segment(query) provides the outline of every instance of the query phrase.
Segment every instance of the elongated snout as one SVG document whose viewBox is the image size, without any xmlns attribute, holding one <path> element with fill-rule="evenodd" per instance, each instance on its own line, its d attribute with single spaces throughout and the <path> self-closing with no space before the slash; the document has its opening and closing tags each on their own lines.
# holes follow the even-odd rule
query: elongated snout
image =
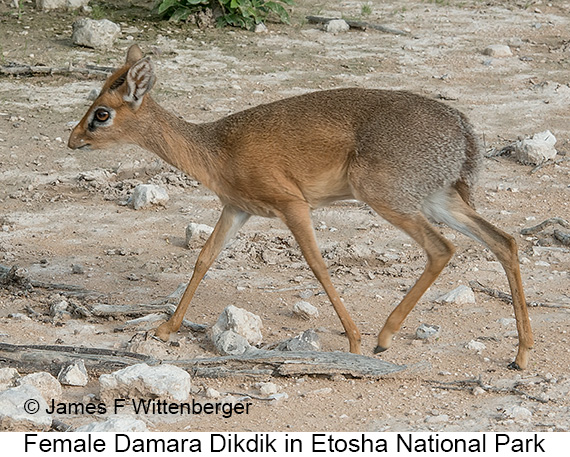
<svg viewBox="0 0 570 457">
<path fill-rule="evenodd" d="M 79 123 L 72 131 L 69 138 L 68 143 L 68 147 L 71 149 L 79 149 L 90 146 L 88 145 L 90 144 L 86 142 L 84 138 L 82 138 L 83 134 L 82 129 Z"/>
</svg>

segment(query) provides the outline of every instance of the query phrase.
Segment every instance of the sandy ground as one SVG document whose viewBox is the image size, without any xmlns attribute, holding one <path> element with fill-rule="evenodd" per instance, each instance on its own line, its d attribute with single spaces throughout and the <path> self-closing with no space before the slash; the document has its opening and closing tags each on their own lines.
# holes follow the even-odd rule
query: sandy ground
<svg viewBox="0 0 570 457">
<path fill-rule="evenodd" d="M 259 395 L 256 382 L 271 381 L 289 397 L 278 401 L 255 400 L 248 416 L 166 418 L 151 415 L 141 416 L 151 430 L 242 431 L 405 431 L 566 430 L 570 427 L 568 326 L 570 250 L 552 237 L 554 226 L 528 237 L 519 231 L 554 216 L 569 219 L 570 182 L 569 135 L 570 2 L 428 2 L 398 1 L 370 2 L 371 14 L 362 18 L 362 1 L 302 2 L 292 10 L 292 26 L 270 24 L 267 35 L 229 29 L 200 29 L 131 17 L 132 10 L 110 12 L 125 32 L 113 49 L 105 52 L 72 46 L 70 36 L 75 14 L 37 14 L 27 2 L 19 19 L 7 0 L 0 2 L 0 60 L 27 64 L 120 66 L 129 45 L 136 42 L 154 58 L 158 79 L 153 96 L 164 106 L 192 122 L 210 121 L 254 105 L 313 90 L 352 86 L 375 88 L 405 89 L 441 99 L 466 113 L 483 136 L 488 150 L 499 149 L 521 137 L 549 129 L 557 137 L 558 160 L 535 171 L 507 156 L 486 159 L 476 198 L 481 214 L 515 236 L 519 244 L 522 274 L 528 300 L 545 304 L 530 309 L 536 344 L 526 372 L 508 371 L 507 364 L 514 358 L 517 342 L 510 304 L 477 292 L 475 305 L 440 304 L 435 298 L 471 280 L 508 292 L 507 280 L 493 254 L 444 226 L 438 228 L 457 245 L 457 254 L 405 322 L 391 349 L 380 356 L 386 361 L 409 366 L 405 371 L 377 380 L 343 378 L 193 379 L 196 398 L 202 398 L 208 386 L 220 391 Z M 221 208 L 213 193 L 135 146 L 83 153 L 66 148 L 71 122 L 79 120 L 90 103 L 88 93 L 102 86 L 102 78 L 70 77 L 1 78 L 0 87 L 0 264 L 25 268 L 28 277 L 45 282 L 77 285 L 103 294 L 95 299 L 67 298 L 77 305 L 149 303 L 167 296 L 188 279 L 202 242 L 185 246 L 185 227 L 190 221 L 214 226 Z M 259 315 L 263 321 L 264 343 L 272 344 L 315 327 L 325 351 L 344 351 L 349 348 L 335 313 L 303 260 L 291 235 L 279 221 L 253 217 L 211 269 L 191 304 L 186 318 L 211 326 L 230 303 Z M 371 354 L 384 319 L 422 272 L 425 259 L 419 247 L 360 203 L 345 202 L 313 212 L 317 235 L 334 282 L 362 332 L 364 354 Z M 205 335 L 182 330 L 167 344 L 151 339 L 142 341 L 145 328 L 114 332 L 127 319 L 67 318 L 62 321 L 49 317 L 50 305 L 62 299 L 57 293 L 39 288 L 26 292 L 13 287 L 0 289 L 0 342 L 55 344 L 124 349 L 172 359 L 215 355 Z M 366 30 L 332 35 L 303 20 L 307 14 L 352 17 L 409 31 L 405 37 Z M 171 196 L 167 206 L 137 211 L 124 204 L 136 183 L 161 184 Z M 302 291 L 314 292 L 307 300 L 319 309 L 320 317 L 311 321 L 298 320 L 290 310 Z M 64 401 L 80 400 L 99 391 L 96 376 L 86 387 L 64 388 Z M 441 325 L 441 337 L 426 343 L 414 337 L 420 323 Z M 500 59 L 483 55 L 482 50 L 493 44 L 509 44 L 514 55 Z M 66 415 L 57 418 L 75 427 L 92 421 L 93 417 Z M 468 383 L 443 387 L 437 383 L 476 380 L 491 388 L 481 392 Z M 26 314 L 26 306 L 40 313 L 24 320 L 9 316 L 12 312 Z M 474 339 L 487 347 L 479 352 L 464 347 Z M 516 414 L 518 405 L 531 413 Z"/>
</svg>

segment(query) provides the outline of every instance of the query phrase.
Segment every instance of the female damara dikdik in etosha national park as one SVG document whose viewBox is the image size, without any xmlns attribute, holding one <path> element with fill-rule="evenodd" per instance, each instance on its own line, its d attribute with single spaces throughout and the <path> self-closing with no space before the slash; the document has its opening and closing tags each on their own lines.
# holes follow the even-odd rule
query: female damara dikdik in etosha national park
<svg viewBox="0 0 570 457">
<path fill-rule="evenodd" d="M 108 78 L 100 94 L 71 134 L 68 146 L 73 149 L 97 149 L 124 143 L 135 144 L 152 152 L 199 181 L 216 193 L 223 205 L 221 216 L 199 255 L 189 284 L 174 314 L 155 331 L 163 341 L 179 329 L 190 302 L 201 280 L 224 246 L 252 215 L 280 218 L 292 232 L 307 262 L 326 292 L 346 332 L 352 353 L 361 353 L 361 336 L 334 287 L 316 241 L 310 215 L 311 209 L 344 199 L 358 199 L 365 202 L 386 220 L 406 233 L 424 248 L 428 263 L 419 279 L 389 316 L 378 336 L 375 354 L 388 349 L 406 317 L 452 257 L 455 247 L 427 221 L 442 222 L 488 247 L 504 267 L 510 286 L 519 339 L 518 355 L 509 366 L 516 369 L 526 369 L 533 339 L 521 278 L 515 239 L 482 218 L 472 207 L 472 190 L 482 158 L 482 148 L 464 114 L 439 102 L 407 92 L 350 88 L 314 92 L 255 107 L 210 123 L 195 125 L 184 121 L 160 107 L 148 94 L 156 80 L 150 58 L 144 58 L 139 46 L 129 48 L 125 65 Z"/>
</svg>

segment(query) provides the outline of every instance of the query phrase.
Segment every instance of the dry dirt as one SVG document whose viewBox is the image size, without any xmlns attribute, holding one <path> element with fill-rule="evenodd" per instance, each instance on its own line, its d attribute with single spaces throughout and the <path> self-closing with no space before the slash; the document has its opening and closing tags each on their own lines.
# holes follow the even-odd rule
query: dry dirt
<svg viewBox="0 0 570 457">
<path fill-rule="evenodd" d="M 570 251 L 553 238 L 551 226 L 533 236 L 522 236 L 519 231 L 554 216 L 569 219 L 570 162 L 564 160 L 569 147 L 570 2 L 452 1 L 397 1 L 367 2 L 373 12 L 362 18 L 362 1 L 299 1 L 292 11 L 292 26 L 269 24 L 269 34 L 257 34 L 231 29 L 197 30 L 191 27 L 146 20 L 134 8 L 109 12 L 126 30 L 114 48 L 106 52 L 71 46 L 70 36 L 75 14 L 36 12 L 25 2 L 20 18 L 5 0 L 0 2 L 0 58 L 3 63 L 119 66 L 133 40 L 153 56 L 159 80 L 153 94 L 160 103 L 192 122 L 210 121 L 251 106 L 312 90 L 351 86 L 402 89 L 440 98 L 467 114 L 484 137 L 487 149 L 500 148 L 521 137 L 549 129 L 557 136 L 558 160 L 535 171 L 506 156 L 486 160 L 477 195 L 477 207 L 484 216 L 515 236 L 519 244 L 522 274 L 528 300 L 547 305 L 530 308 L 536 343 L 527 371 L 510 372 L 506 365 L 514 358 L 517 341 L 513 322 L 511 306 L 478 292 L 475 305 L 438 304 L 434 298 L 474 279 L 491 288 L 508 291 L 507 280 L 490 252 L 444 226 L 439 229 L 457 245 L 457 254 L 407 319 L 392 348 L 381 355 L 384 360 L 409 366 L 403 372 L 377 380 L 334 378 L 270 378 L 288 398 L 273 402 L 254 400 L 249 416 L 171 419 L 143 416 L 150 430 L 243 431 L 403 431 L 568 430 L 570 426 L 568 325 L 570 318 Z M 185 247 L 185 226 L 192 221 L 214 226 L 221 206 L 212 193 L 135 146 L 83 153 L 66 148 L 71 122 L 79 120 L 89 105 L 88 94 L 102 85 L 102 78 L 70 77 L 0 78 L 0 264 L 25 268 L 33 280 L 77 285 L 104 294 L 97 299 L 67 298 L 76 305 L 149 303 L 168 295 L 189 278 L 201 243 Z M 210 270 L 186 314 L 191 321 L 212 325 L 225 307 L 233 303 L 262 317 L 265 343 L 274 343 L 316 327 L 325 351 L 346 351 L 348 346 L 337 318 L 286 228 L 277 220 L 253 218 Z M 421 273 L 425 260 L 420 248 L 360 203 L 346 202 L 313 212 L 317 235 L 336 285 L 363 334 L 363 350 L 370 355 L 385 318 Z M 0 342 L 58 344 L 136 350 L 171 359 L 214 355 L 206 336 L 182 330 L 169 345 L 152 339 L 140 342 L 145 328 L 114 332 L 126 319 L 69 318 L 59 322 L 49 317 L 49 306 L 62 298 L 40 287 L 28 292 L 11 287 L 0 289 Z M 359 18 L 409 31 L 405 37 L 368 30 L 329 35 L 303 19 L 308 14 Z M 124 204 L 136 183 L 159 182 L 171 194 L 167 206 L 137 211 Z M 194 379 L 194 385 L 224 392 L 259 394 L 252 379 Z M 511 391 L 474 393 L 471 387 L 458 384 L 456 390 L 438 388 L 432 381 L 449 382 L 477 379 L 498 389 L 516 384 L 533 398 Z M 319 308 L 320 316 L 309 322 L 294 318 L 290 310 L 304 289 L 316 292 L 307 300 Z M 441 325 L 441 338 L 425 343 L 414 337 L 420 323 Z M 98 391 L 96 377 L 84 388 L 65 388 L 66 402 Z M 494 58 L 482 54 L 486 45 L 510 44 L 512 57 Z M 94 419 L 84 416 L 62 416 L 58 419 L 77 427 Z M 514 405 L 531 411 L 531 417 L 508 417 Z M 487 348 L 479 353 L 464 347 L 471 340 L 484 342 Z M 26 306 L 38 312 L 26 321 L 9 316 L 12 312 L 26 314 Z M 72 264 L 81 266 L 84 274 L 74 274 Z"/>
</svg>

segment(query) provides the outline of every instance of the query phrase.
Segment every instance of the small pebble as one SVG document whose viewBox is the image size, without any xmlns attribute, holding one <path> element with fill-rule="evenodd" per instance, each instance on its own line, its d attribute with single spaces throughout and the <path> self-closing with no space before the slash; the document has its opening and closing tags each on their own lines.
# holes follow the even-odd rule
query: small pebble
<svg viewBox="0 0 570 457">
<path fill-rule="evenodd" d="M 270 382 L 266 382 L 264 383 L 260 383 L 259 385 L 259 389 L 262 395 L 266 395 L 267 396 L 275 394 L 278 392 L 278 386 L 275 384 Z"/>
<path fill-rule="evenodd" d="M 508 45 L 490 45 L 484 49 L 483 54 L 486 55 L 497 58 L 513 56 L 511 49 Z"/>
<path fill-rule="evenodd" d="M 84 274 L 85 272 L 83 265 L 79 264 L 73 264 L 71 265 L 72 273 L 75 274 Z"/>
<path fill-rule="evenodd" d="M 221 396 L 220 392 L 213 388 L 210 387 L 206 389 L 206 393 L 205 394 L 207 398 L 213 399 L 217 399 L 221 397 Z"/>
<path fill-rule="evenodd" d="M 472 390 L 473 395 L 478 396 L 485 394 L 487 392 L 484 389 L 479 386 L 477 386 Z"/>
<path fill-rule="evenodd" d="M 318 317 L 319 313 L 318 309 L 316 307 L 305 301 L 298 301 L 293 307 L 293 314 L 297 317 L 303 319 L 308 320 L 315 317 Z"/>
<path fill-rule="evenodd" d="M 486 345 L 484 343 L 473 340 L 472 340 L 464 346 L 467 349 L 474 350 L 480 353 L 482 351 L 486 349 Z"/>
</svg>

